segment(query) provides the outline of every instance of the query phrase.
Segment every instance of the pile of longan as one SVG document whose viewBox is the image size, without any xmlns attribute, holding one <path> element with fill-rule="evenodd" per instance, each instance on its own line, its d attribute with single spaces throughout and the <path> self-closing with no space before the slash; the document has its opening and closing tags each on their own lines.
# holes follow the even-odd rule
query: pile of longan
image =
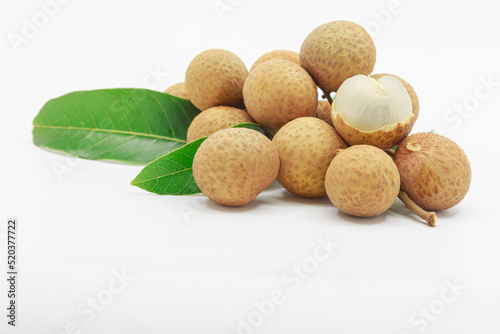
<svg viewBox="0 0 500 334">
<path fill-rule="evenodd" d="M 275 180 L 293 194 L 310 198 L 327 196 L 338 209 L 353 216 L 370 217 L 383 213 L 392 205 L 398 196 L 407 206 L 431 225 L 435 225 L 436 215 L 430 211 L 448 209 L 459 203 L 467 194 L 471 180 L 470 164 L 463 150 L 448 138 L 432 133 L 409 134 L 419 114 L 419 103 L 417 95 L 411 85 L 400 77 L 389 74 L 372 74 L 376 59 L 375 45 L 367 31 L 357 24 L 346 21 L 334 21 L 320 26 L 310 33 L 301 46 L 300 53 L 278 50 L 267 53 L 258 59 L 249 71 L 241 59 L 229 51 L 218 49 L 207 50 L 196 56 L 189 65 L 184 81 L 169 88 L 164 92 L 191 101 L 201 112 L 193 121 L 188 130 L 188 142 L 208 136 L 198 149 L 193 162 L 193 176 L 201 191 L 213 201 L 227 206 L 242 206 L 252 201 Z M 249 129 L 229 127 L 244 122 L 254 122 L 274 133 L 272 141 L 260 132 Z M 318 89 L 322 91 L 324 100 L 318 102 Z"/>
</svg>

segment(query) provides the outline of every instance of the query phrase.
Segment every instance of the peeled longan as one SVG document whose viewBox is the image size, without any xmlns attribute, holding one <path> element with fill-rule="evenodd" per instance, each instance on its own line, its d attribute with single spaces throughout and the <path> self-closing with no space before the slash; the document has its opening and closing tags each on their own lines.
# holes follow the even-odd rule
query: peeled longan
<svg viewBox="0 0 500 334">
<path fill-rule="evenodd" d="M 193 105 L 202 111 L 211 107 L 220 105 L 231 106 L 237 106 L 241 105 L 243 99 L 242 88 L 249 71 L 241 59 L 234 54 L 226 50 L 218 49 L 212 49 L 203 52 L 196 56 L 191 62 L 188 67 L 185 80 L 186 90 Z"/>
<path fill-rule="evenodd" d="M 375 79 L 365 75 L 357 75 L 344 81 L 338 91 L 333 102 L 332 119 L 334 126 L 342 138 L 350 145 L 368 144 L 383 149 L 389 149 L 398 145 L 410 132 L 413 126 L 415 117 L 412 113 L 411 99 L 405 88 L 399 80 L 391 76 L 384 76 L 379 79 Z"/>
<path fill-rule="evenodd" d="M 414 116 L 413 123 L 417 120 L 419 113 L 420 108 L 419 104 L 419 100 L 415 90 L 414 89 L 407 81 L 400 77 L 392 74 L 382 73 L 380 74 L 372 74 L 369 76 L 375 79 L 378 79 L 384 76 L 391 76 L 397 78 L 403 85 L 407 91 L 410 97 L 412 105 L 412 113 L 413 113 L 415 117 Z"/>
<path fill-rule="evenodd" d="M 229 128 L 217 132 L 207 138 L 198 149 L 193 160 L 193 175 L 196 183 L 204 194 L 212 200 L 220 204 L 230 206 L 242 206 L 249 203 L 254 199 L 274 181 L 278 173 L 280 163 L 278 153 L 270 140 L 265 136 L 257 131 L 244 128 Z"/>
<path fill-rule="evenodd" d="M 194 118 L 188 129 L 187 136 L 187 141 L 188 143 L 200 138 L 208 136 L 218 131 L 240 123 L 253 122 L 253 121 L 247 112 L 237 108 L 222 106 L 217 106 L 204 110 Z"/>
</svg>

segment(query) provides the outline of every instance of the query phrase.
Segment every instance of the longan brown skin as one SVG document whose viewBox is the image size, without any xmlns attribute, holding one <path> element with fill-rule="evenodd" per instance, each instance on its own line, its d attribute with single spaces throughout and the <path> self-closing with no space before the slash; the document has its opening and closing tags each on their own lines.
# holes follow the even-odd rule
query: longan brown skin
<svg viewBox="0 0 500 334">
<path fill-rule="evenodd" d="M 189 143 L 197 139 L 204 137 L 209 136 L 218 131 L 235 125 L 241 123 L 253 122 L 252 118 L 245 111 L 233 107 L 221 106 L 216 106 L 203 111 L 194 118 L 188 129 L 187 136 L 187 142 Z"/>
<path fill-rule="evenodd" d="M 318 101 L 318 105 L 316 113 L 316 116 L 320 119 L 324 121 L 328 124 L 333 127 L 332 115 L 331 114 L 332 108 L 329 102 L 327 101 Z"/>
<path fill-rule="evenodd" d="M 469 189 L 471 181 L 471 168 L 470 163 L 464 151 L 453 141 L 443 136 L 432 133 L 418 133 L 409 136 L 399 144 L 394 156 L 394 160 L 401 176 L 401 190 L 407 193 L 411 200 L 423 209 L 435 211 L 452 208 L 463 200 Z"/>
<path fill-rule="evenodd" d="M 390 156 L 382 150 L 370 145 L 356 145 L 339 152 L 333 160 L 327 172 L 325 183 L 328 196 L 334 205 L 343 212 L 353 216 L 362 217 L 370 217 L 378 215 L 390 208 L 397 198 L 400 188 L 400 179 L 397 167 Z"/>
<path fill-rule="evenodd" d="M 310 74 L 318 86 L 327 92 L 336 92 L 342 83 L 347 79 L 358 74 L 370 74 L 375 66 L 376 56 L 376 51 L 374 43 L 368 32 L 362 27 L 353 22 L 345 21 L 334 21 L 319 26 L 308 35 L 301 46 L 300 55 L 300 63 Z"/>
<path fill-rule="evenodd" d="M 196 56 L 190 63 L 186 72 L 185 83 L 187 92 L 193 105 L 202 111 L 215 106 L 241 106 L 243 98 L 242 90 L 248 71 L 241 59 L 231 52 L 220 49 L 212 49 L 203 52 Z"/>
<path fill-rule="evenodd" d="M 189 100 L 189 95 L 186 90 L 184 81 L 179 83 L 175 84 L 166 89 L 164 92 L 174 96 L 188 100 Z"/>
<path fill-rule="evenodd" d="M 300 117 L 284 125 L 273 138 L 273 142 L 280 156 L 280 169 L 276 180 L 286 189 L 296 195 L 305 197 L 314 198 L 321 197 L 326 195 L 325 183 L 325 176 L 328 168 L 338 149 L 344 149 L 348 147 L 332 126 L 317 118 L 311 117 Z"/>
<path fill-rule="evenodd" d="M 280 164 L 278 152 L 270 140 L 265 136 L 257 131 L 244 128 L 230 128 L 221 130 L 208 137 L 201 145 L 195 155 L 193 162 L 193 175 L 196 183 L 202 192 L 213 201 L 226 206 L 242 206 L 251 202 L 276 179 Z"/>
<path fill-rule="evenodd" d="M 250 70 L 250 72 L 258 66 L 263 63 L 270 60 L 277 59 L 282 59 L 286 60 L 291 61 L 299 65 L 300 65 L 300 62 L 299 55 L 297 52 L 285 50 L 275 50 L 267 53 L 263 55 L 259 58 L 257 60 L 252 66 Z"/>
<path fill-rule="evenodd" d="M 372 145 L 384 150 L 393 148 L 399 144 L 404 138 L 406 138 L 411 131 L 414 123 L 413 121 L 415 116 L 410 114 L 410 116 L 404 120 L 396 124 L 372 131 L 364 131 L 356 129 L 355 127 L 345 122 L 341 115 L 337 113 L 332 113 L 332 121 L 335 128 L 342 138 L 350 145 Z M 335 100 L 333 109 L 335 110 Z"/>
<path fill-rule="evenodd" d="M 274 59 L 263 63 L 250 72 L 245 82 L 243 90 L 244 99 L 247 110 L 251 117 L 259 124 L 273 131 L 277 130 L 290 121 L 299 117 L 315 117 L 318 101 L 317 87 L 307 72 L 300 66 L 290 61 L 279 59 Z"/>
</svg>

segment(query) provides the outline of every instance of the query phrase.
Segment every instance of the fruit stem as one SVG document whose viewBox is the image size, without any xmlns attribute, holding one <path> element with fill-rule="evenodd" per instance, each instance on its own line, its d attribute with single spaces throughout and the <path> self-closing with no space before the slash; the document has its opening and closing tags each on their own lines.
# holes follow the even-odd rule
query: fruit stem
<svg viewBox="0 0 500 334">
<path fill-rule="evenodd" d="M 407 193 L 400 191 L 398 196 L 401 201 L 405 204 L 405 207 L 413 212 L 418 216 L 426 221 L 429 225 L 434 227 L 437 219 L 435 212 L 428 212 L 424 210 L 411 200 Z"/>
<path fill-rule="evenodd" d="M 321 88 L 321 89 L 323 93 L 323 98 L 326 98 L 328 101 L 331 106 L 333 102 L 333 99 L 331 97 L 331 93 L 326 91 L 325 90 Z"/>
</svg>

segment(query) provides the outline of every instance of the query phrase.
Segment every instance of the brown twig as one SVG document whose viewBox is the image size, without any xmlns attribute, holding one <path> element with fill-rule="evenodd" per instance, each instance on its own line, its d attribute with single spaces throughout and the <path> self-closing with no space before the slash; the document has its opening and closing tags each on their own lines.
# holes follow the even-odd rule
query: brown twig
<svg viewBox="0 0 500 334">
<path fill-rule="evenodd" d="M 333 99 L 331 97 L 331 93 L 326 91 L 325 90 L 321 88 L 322 91 L 324 95 L 323 94 L 323 98 L 326 98 L 328 101 L 331 106 L 333 102 Z"/>
<path fill-rule="evenodd" d="M 413 212 L 418 216 L 426 221 L 429 225 L 434 227 L 437 219 L 435 212 L 428 212 L 419 207 L 416 203 L 412 201 L 406 193 L 402 191 L 400 191 L 398 196 L 400 200 L 404 203 L 406 208 L 407 208 Z"/>
</svg>

